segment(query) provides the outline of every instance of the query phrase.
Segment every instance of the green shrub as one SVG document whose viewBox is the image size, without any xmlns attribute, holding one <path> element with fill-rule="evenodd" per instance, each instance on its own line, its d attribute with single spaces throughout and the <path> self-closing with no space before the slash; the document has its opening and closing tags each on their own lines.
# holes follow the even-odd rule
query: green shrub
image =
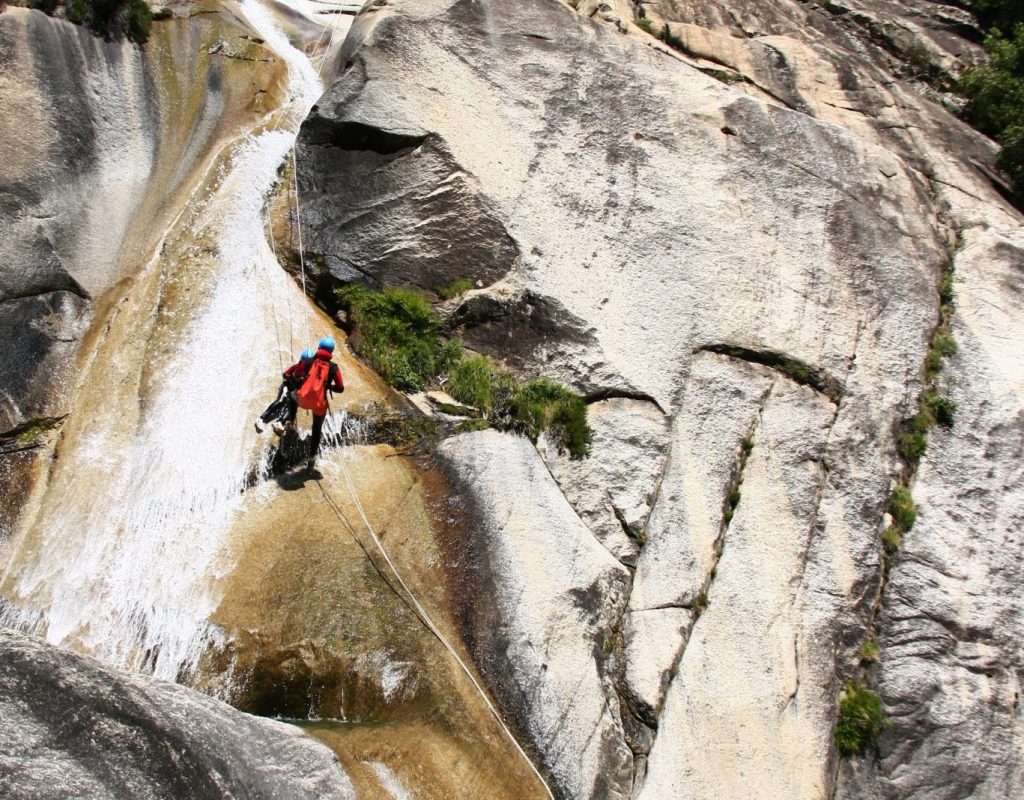
<svg viewBox="0 0 1024 800">
<path fill-rule="evenodd" d="M 936 390 L 930 389 L 924 392 L 922 396 L 922 402 L 925 408 L 927 408 L 937 422 L 945 427 L 951 427 L 954 423 L 957 407 L 956 403 Z"/>
<path fill-rule="evenodd" d="M 490 361 L 485 356 L 464 359 L 455 365 L 450 374 L 446 389 L 452 397 L 460 402 L 473 407 L 486 414 L 493 408 L 495 373 Z"/>
<path fill-rule="evenodd" d="M 741 493 L 738 488 L 731 491 L 729 497 L 729 503 L 734 509 L 738 504 L 741 498 Z"/>
<path fill-rule="evenodd" d="M 916 464 L 927 450 L 927 439 L 924 434 L 916 431 L 909 431 L 901 434 L 898 439 L 897 448 L 899 453 L 904 460 L 910 464 Z"/>
<path fill-rule="evenodd" d="M 902 536 L 899 530 L 894 526 L 887 527 L 882 536 L 882 541 L 886 552 L 890 555 L 895 555 L 899 550 L 902 545 Z"/>
<path fill-rule="evenodd" d="M 909 424 L 910 431 L 923 434 L 935 426 L 936 420 L 931 410 L 927 405 L 922 403 L 922 408 L 911 420 Z"/>
<path fill-rule="evenodd" d="M 985 41 L 985 47 L 990 57 L 989 65 L 967 72 L 958 83 L 957 89 L 969 99 L 963 113 L 966 120 L 1003 146 L 996 163 L 1006 174 L 1019 200 L 1024 192 L 1024 21 L 1020 11 L 1009 11 L 1009 4 L 985 3 L 992 11 L 990 19 L 1003 24 L 1005 28 L 993 27 Z"/>
<path fill-rule="evenodd" d="M 65 5 L 65 16 L 72 23 L 81 25 L 87 22 L 89 12 L 89 8 L 85 0 L 68 0 Z"/>
<path fill-rule="evenodd" d="M 456 339 L 447 339 L 439 334 L 440 322 L 424 296 L 408 290 L 395 288 L 373 291 L 357 283 L 336 290 L 338 301 L 348 312 L 353 328 L 352 346 L 388 383 L 405 392 L 418 391 L 446 371 L 449 375 L 447 389 L 454 399 L 478 409 L 487 416 L 485 423 L 501 430 L 512 430 L 536 438 L 547 429 L 561 449 L 578 458 L 588 454 L 592 433 L 586 421 L 586 404 L 584 399 L 559 383 L 546 378 L 536 378 L 520 386 L 512 376 L 498 373 L 486 357 L 463 358 L 462 344 Z"/>
<path fill-rule="evenodd" d="M 898 486 L 893 492 L 890 499 L 889 510 L 897 527 L 900 532 L 909 531 L 913 526 L 916 519 L 916 509 L 909 489 L 904 486 Z"/>
<path fill-rule="evenodd" d="M 951 310 L 955 305 L 955 299 L 954 276 L 952 271 L 945 274 L 938 288 L 941 304 Z"/>
<path fill-rule="evenodd" d="M 142 43 L 148 40 L 151 31 L 153 16 L 148 3 L 143 0 L 128 0 L 125 7 L 121 18 L 124 31 L 127 38 L 133 42 Z"/>
<path fill-rule="evenodd" d="M 881 700 L 878 695 L 861 682 L 849 681 L 845 683 L 839 706 L 834 737 L 837 749 L 842 756 L 851 756 L 864 754 L 876 741 L 878 737 L 888 725 L 886 714 Z"/>
<path fill-rule="evenodd" d="M 958 348 L 956 342 L 947 326 L 943 325 L 937 329 L 932 342 L 932 347 L 940 353 L 943 357 L 947 357 L 956 353 Z"/>
<path fill-rule="evenodd" d="M 943 358 L 941 353 L 936 348 L 932 347 L 928 351 L 925 360 L 924 370 L 926 379 L 931 380 L 935 378 L 941 371 L 943 367 Z"/>
<path fill-rule="evenodd" d="M 474 288 L 474 283 L 468 279 L 460 279 L 449 285 L 440 287 L 435 290 L 436 294 L 443 300 L 447 300 L 460 295 Z"/>
<path fill-rule="evenodd" d="M 997 27 L 1006 30 L 1011 30 L 1016 25 L 1024 22 L 1024 6 L 1017 0 L 974 0 L 969 4 L 970 8 L 984 25 Z"/>
<path fill-rule="evenodd" d="M 511 420 L 513 428 L 518 428 L 535 439 L 544 429 L 549 429 L 561 449 L 568 451 L 573 457 L 582 457 L 589 452 L 592 433 L 586 421 L 586 405 L 583 398 L 557 382 L 541 377 L 529 381 L 507 397 L 507 409 L 504 414 Z"/>
<path fill-rule="evenodd" d="M 588 455 L 592 438 L 592 432 L 587 422 L 586 415 L 586 404 L 580 396 L 574 394 L 560 401 L 555 406 L 551 416 L 550 429 L 554 435 L 559 446 L 576 458 L 581 458 Z"/>
<path fill-rule="evenodd" d="M 51 15 L 63 4 L 65 19 L 75 24 L 86 25 L 95 33 L 106 38 L 124 37 L 140 45 L 145 43 L 150 35 L 153 15 L 149 5 L 145 0 L 28 0 L 29 7 L 40 9 Z"/>
<path fill-rule="evenodd" d="M 355 328 L 354 347 L 387 382 L 404 391 L 412 392 L 421 390 L 428 379 L 446 369 L 457 354 L 438 333 L 439 322 L 430 305 L 421 295 L 407 289 L 391 288 L 376 292 L 355 283 L 337 290 L 338 300 L 348 311 Z"/>
</svg>

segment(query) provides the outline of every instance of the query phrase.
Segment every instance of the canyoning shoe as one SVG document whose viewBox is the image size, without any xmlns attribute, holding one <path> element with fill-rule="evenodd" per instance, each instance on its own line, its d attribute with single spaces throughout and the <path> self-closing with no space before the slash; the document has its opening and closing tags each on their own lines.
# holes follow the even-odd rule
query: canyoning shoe
<svg viewBox="0 0 1024 800">
<path fill-rule="evenodd" d="M 255 423 L 255 428 L 258 433 L 262 433 L 265 429 L 265 424 L 262 419 L 258 419 Z"/>
<path fill-rule="evenodd" d="M 272 424 L 272 428 L 275 434 L 279 436 L 284 435 L 285 428 L 280 421 L 274 421 Z"/>
</svg>

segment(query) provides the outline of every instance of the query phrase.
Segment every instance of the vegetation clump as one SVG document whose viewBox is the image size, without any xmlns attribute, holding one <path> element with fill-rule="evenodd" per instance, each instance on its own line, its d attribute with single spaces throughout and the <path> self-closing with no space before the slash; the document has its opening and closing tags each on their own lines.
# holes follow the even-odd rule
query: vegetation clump
<svg viewBox="0 0 1024 800">
<path fill-rule="evenodd" d="M 403 391 L 414 392 L 422 390 L 428 379 L 448 369 L 460 356 L 462 349 L 439 335 L 439 321 L 427 300 L 416 292 L 400 288 L 388 288 L 381 291 L 372 291 L 359 284 L 351 284 L 336 291 L 338 299 L 347 310 L 356 330 L 353 345 L 357 353 L 365 358 L 387 382 Z"/>
<path fill-rule="evenodd" d="M 437 288 L 435 292 L 441 300 L 447 300 L 461 295 L 473 289 L 475 284 L 469 279 L 460 279 L 448 285 Z"/>
<path fill-rule="evenodd" d="M 988 65 L 967 72 L 960 80 L 957 89 L 969 99 L 962 113 L 966 120 L 999 143 L 1002 147 L 996 164 L 1006 173 L 1017 201 L 1024 201 L 1024 9 L 1018 0 L 978 0 L 971 6 L 990 27 L 984 45 L 991 59 Z"/>
<path fill-rule="evenodd" d="M 902 535 L 899 529 L 894 526 L 888 526 L 884 532 L 882 537 L 883 545 L 888 556 L 892 557 L 897 553 L 902 545 Z"/>
<path fill-rule="evenodd" d="M 844 688 L 840 701 L 834 737 L 837 749 L 842 756 L 862 755 L 876 742 L 878 737 L 888 725 L 887 717 L 881 700 L 877 694 L 860 681 L 849 681 L 844 684 Z"/>
<path fill-rule="evenodd" d="M 860 653 L 861 661 L 865 663 L 874 663 L 878 661 L 880 654 L 880 650 L 874 639 L 867 639 L 861 647 Z"/>
<path fill-rule="evenodd" d="M 521 384 L 510 375 L 500 373 L 485 356 L 464 356 L 460 341 L 442 336 L 440 321 L 425 297 L 408 289 L 386 288 L 377 292 L 356 283 L 337 290 L 338 301 L 346 310 L 353 327 L 352 346 L 388 383 L 405 392 L 417 392 L 446 375 L 445 388 L 454 399 L 479 411 L 483 418 L 462 427 L 476 429 L 492 426 L 524 434 L 535 440 L 545 431 L 552 436 L 560 449 L 575 457 L 586 456 L 593 435 L 586 419 L 586 404 L 583 398 L 566 387 L 548 378 L 538 377 Z"/>
<path fill-rule="evenodd" d="M 29 0 L 28 5 L 49 15 L 54 15 L 62 5 L 65 19 L 75 24 L 85 25 L 96 34 L 108 39 L 124 37 L 137 44 L 144 44 L 149 38 L 153 17 L 149 4 L 144 0 Z"/>
<path fill-rule="evenodd" d="M 937 423 L 945 427 L 952 427 L 957 409 L 957 404 L 952 400 L 935 389 L 928 389 L 922 395 L 922 405 L 932 416 Z"/>
<path fill-rule="evenodd" d="M 899 532 L 904 533 L 912 528 L 916 520 L 916 508 L 909 489 L 905 486 L 897 486 L 890 498 L 889 511 Z"/>
<path fill-rule="evenodd" d="M 460 402 L 475 408 L 484 414 L 489 414 L 493 407 L 496 376 L 492 364 L 486 357 L 478 356 L 461 359 L 450 372 L 446 389 L 451 396 Z"/>
</svg>

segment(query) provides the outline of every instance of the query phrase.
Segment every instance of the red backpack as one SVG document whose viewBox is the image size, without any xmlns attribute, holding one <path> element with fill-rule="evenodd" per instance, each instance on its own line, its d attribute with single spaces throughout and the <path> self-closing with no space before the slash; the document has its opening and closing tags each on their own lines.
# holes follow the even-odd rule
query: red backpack
<svg viewBox="0 0 1024 800">
<path fill-rule="evenodd" d="M 326 414 L 328 409 L 327 398 L 327 386 L 333 363 L 325 360 L 315 359 L 310 367 L 306 378 L 296 395 L 297 402 L 300 407 L 310 410 L 315 416 L 322 416 Z"/>
</svg>

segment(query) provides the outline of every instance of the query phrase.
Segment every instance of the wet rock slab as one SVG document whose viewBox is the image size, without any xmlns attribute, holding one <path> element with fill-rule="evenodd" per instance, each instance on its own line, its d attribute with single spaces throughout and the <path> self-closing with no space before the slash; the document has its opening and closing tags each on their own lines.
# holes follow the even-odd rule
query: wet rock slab
<svg viewBox="0 0 1024 800">
<path fill-rule="evenodd" d="M 321 798 L 348 800 L 356 797 L 351 782 L 328 749 L 285 723 L 252 717 L 185 687 L 157 680 L 117 673 L 89 658 L 52 647 L 38 639 L 2 629 L 0 643 L 0 796 L 14 800 L 33 798 L 193 798 L 207 800 L 238 797 L 290 800 Z"/>
</svg>

